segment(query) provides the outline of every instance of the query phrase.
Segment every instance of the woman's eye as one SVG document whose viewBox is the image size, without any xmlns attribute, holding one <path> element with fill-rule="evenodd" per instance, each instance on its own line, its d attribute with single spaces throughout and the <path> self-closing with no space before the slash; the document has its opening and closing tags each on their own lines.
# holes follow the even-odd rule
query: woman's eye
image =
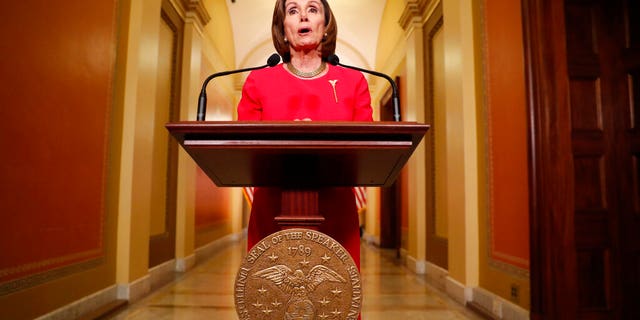
<svg viewBox="0 0 640 320">
<path fill-rule="evenodd" d="M 294 15 L 297 14 L 298 10 L 297 12 L 297 9 L 290 9 L 286 12 L 290 15 Z"/>
<path fill-rule="evenodd" d="M 312 13 L 317 13 L 318 11 L 318 9 L 313 7 L 309 9 L 309 12 Z"/>
</svg>

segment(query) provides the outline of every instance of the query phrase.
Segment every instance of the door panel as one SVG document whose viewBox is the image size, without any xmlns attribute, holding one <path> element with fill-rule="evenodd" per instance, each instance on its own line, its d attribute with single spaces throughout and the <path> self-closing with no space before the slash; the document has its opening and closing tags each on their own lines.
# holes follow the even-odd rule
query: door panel
<svg viewBox="0 0 640 320">
<path fill-rule="evenodd" d="M 633 130 L 630 125 L 634 122 L 630 99 L 629 74 L 631 64 L 625 59 L 630 37 L 625 21 L 632 21 L 625 11 L 626 0 L 610 1 L 565 0 L 568 75 L 569 79 L 572 139 L 574 163 L 575 209 L 574 214 L 577 276 L 578 316 L 604 318 L 617 318 L 621 315 L 631 315 L 632 310 L 624 300 L 627 295 L 635 293 L 625 289 L 626 276 L 634 278 L 634 274 L 640 272 L 635 261 L 636 252 L 627 226 L 639 227 L 632 217 L 635 196 L 633 188 L 638 178 L 632 174 L 634 160 L 632 142 Z"/>
<path fill-rule="evenodd" d="M 640 3 L 634 0 L 564 0 L 562 4 L 551 0 L 524 0 L 525 37 L 530 89 L 529 93 L 531 109 L 533 170 L 532 253 L 532 319 L 640 319 L 640 309 L 636 305 L 640 298 L 640 216 L 638 155 L 640 151 L 638 110 L 640 58 Z"/>
<path fill-rule="evenodd" d="M 620 229 L 621 261 L 622 286 L 621 291 L 622 311 L 623 317 L 640 319 L 640 308 L 636 305 L 640 299 L 640 203 L 638 165 L 640 154 L 640 116 L 639 112 L 640 104 L 640 2 L 636 0 L 625 0 L 622 4 L 622 13 L 611 18 L 619 19 L 620 28 L 624 30 L 624 36 L 620 41 L 620 48 L 619 68 L 616 76 L 620 85 L 617 97 L 620 104 L 625 106 L 625 112 L 621 112 L 618 120 L 623 128 L 621 132 L 621 140 L 624 141 L 619 152 L 622 159 L 621 170 L 617 171 L 623 183 L 624 193 L 618 193 L 618 200 L 624 205 L 621 209 Z"/>
</svg>

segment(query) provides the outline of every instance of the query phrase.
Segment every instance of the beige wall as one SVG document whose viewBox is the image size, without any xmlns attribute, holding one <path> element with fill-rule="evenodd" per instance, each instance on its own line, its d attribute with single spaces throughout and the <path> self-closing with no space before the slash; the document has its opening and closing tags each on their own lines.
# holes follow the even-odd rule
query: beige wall
<svg viewBox="0 0 640 320">
<path fill-rule="evenodd" d="M 406 103 L 403 120 L 424 121 L 425 100 L 433 97 L 424 97 L 425 79 L 421 71 L 425 70 L 423 28 L 436 6 L 442 5 L 444 25 L 440 34 L 433 38 L 434 49 L 443 50 L 432 55 L 436 64 L 433 68 L 434 86 L 435 120 L 439 125 L 436 138 L 436 149 L 425 151 L 418 149 L 408 164 L 408 186 L 410 193 L 405 206 L 409 222 L 408 243 L 402 245 L 406 253 L 406 262 L 411 269 L 424 272 L 426 261 L 424 205 L 419 196 L 424 190 L 425 181 L 422 167 L 424 152 L 436 152 L 436 168 L 441 171 L 436 176 L 436 221 L 443 222 L 435 227 L 439 235 L 448 238 L 449 248 L 446 290 L 460 302 L 471 300 L 471 289 L 481 287 L 497 297 L 509 300 L 511 286 L 516 285 L 521 292 L 519 300 L 511 300 L 515 304 L 528 309 L 528 274 L 515 267 L 497 268 L 488 256 L 487 242 L 493 229 L 486 223 L 491 202 L 489 184 L 505 182 L 491 180 L 491 175 L 486 174 L 489 167 L 487 155 L 489 149 L 484 88 L 485 70 L 483 66 L 483 46 L 487 45 L 483 27 L 486 19 L 493 19 L 498 26 L 503 22 L 495 17 L 484 17 L 480 2 L 452 0 L 410 0 L 404 2 L 388 0 L 382 23 L 384 29 L 379 38 L 375 69 L 394 75 L 400 61 L 406 66 L 406 96 L 401 97 Z M 373 206 L 368 209 L 366 233 L 379 237 L 377 194 L 370 191 Z M 516 157 L 524 167 L 517 173 L 526 175 L 526 150 L 507 149 L 496 152 L 518 153 Z M 524 84 L 524 78 L 516 76 L 510 80 L 515 85 Z M 528 225 L 525 214 L 516 222 Z M 374 92 L 374 102 L 380 98 L 380 92 Z M 521 135 L 526 131 L 520 131 L 504 135 Z M 528 206 L 526 200 L 519 202 L 518 206 Z M 519 12 L 511 12 L 511 16 L 518 17 Z M 505 110 L 504 116 L 510 117 L 509 111 Z M 512 74 L 497 75 L 508 78 Z"/>
<path fill-rule="evenodd" d="M 66 267 L 49 272 L 28 274 L 14 282 L 0 285 L 9 285 L 14 289 L 0 293 L 0 319 L 31 319 L 54 311 L 63 318 L 70 318 L 89 311 L 96 306 L 119 298 L 134 301 L 147 294 L 152 287 L 149 264 L 149 237 L 163 231 L 164 219 L 151 213 L 162 211 L 164 194 L 153 187 L 161 183 L 164 163 L 152 159 L 166 159 L 166 150 L 159 151 L 158 145 L 166 145 L 166 131 L 162 128 L 167 118 L 157 118 L 158 114 L 167 115 L 167 88 L 158 88 L 157 84 L 168 84 L 166 60 L 158 60 L 159 54 L 167 50 L 161 30 L 161 0 L 85 2 L 64 1 L 39 11 L 36 3 L 21 2 L 28 10 L 19 6 L 5 6 L 4 12 L 24 21 L 41 21 L 49 26 L 38 28 L 12 28 L 11 37 L 2 36 L 16 44 L 25 39 L 44 39 L 34 43 L 34 50 L 13 46 L 14 61 L 19 61 L 26 55 L 52 67 L 33 70 L 21 70 L 20 75 L 40 74 L 53 84 L 69 84 L 71 88 L 81 88 L 90 83 L 90 90 L 30 90 L 29 97 L 39 102 L 37 107 L 16 110 L 52 110 L 39 115 L 61 115 L 60 120 L 47 121 L 50 130 L 57 132 L 78 130 L 84 128 L 63 115 L 93 112 L 83 123 L 108 125 L 108 129 L 97 130 L 106 137 L 93 140 L 89 148 L 84 141 L 73 143 L 75 159 L 95 149 L 107 152 L 104 173 L 90 173 L 87 166 L 76 165 L 72 168 L 60 167 L 50 173 L 62 173 L 75 176 L 79 169 L 88 181 L 83 191 L 103 197 L 96 202 L 104 210 L 78 212 L 83 216 L 73 221 L 93 221 L 93 216 L 100 221 L 98 258 L 73 263 Z M 209 13 L 202 7 L 188 8 L 183 5 L 194 2 L 171 0 L 171 4 L 185 21 L 180 112 L 180 119 L 195 119 L 195 107 L 203 76 L 213 71 L 208 66 L 224 69 L 233 68 L 233 44 L 225 1 L 207 1 L 208 8 L 216 13 L 215 22 L 207 26 L 219 34 L 206 35 L 204 25 Z M 195 165 L 185 153 L 181 152 L 179 159 L 177 195 L 176 257 L 170 269 L 188 266 L 193 263 L 196 248 L 194 223 L 196 186 Z M 214 240 L 240 231 L 242 220 L 242 204 L 235 195 L 236 205 L 231 205 L 221 228 L 210 240 Z M 234 94 L 220 94 L 220 89 L 211 100 L 231 119 Z M 46 128 L 27 123 L 40 117 L 22 117 L 26 121 L 20 128 Z M 55 148 L 36 148 L 48 153 L 52 159 L 61 156 Z M 44 29 L 64 34 L 64 42 L 56 41 Z M 87 58 L 87 67 L 70 69 L 72 74 L 62 72 L 66 63 L 82 67 Z M 32 248 L 23 247 L 16 241 L 15 252 L 31 253 Z M 18 77 L 4 82 L 19 84 L 14 90 L 26 89 Z M 73 205 L 75 193 L 59 197 Z M 90 132 L 84 131 L 73 135 L 82 141 Z M 56 216 L 54 207 L 38 211 Z M 98 190 L 87 189 L 95 180 L 100 184 Z M 233 91 L 232 79 L 226 83 L 226 90 Z M 45 195 L 34 194 L 39 200 L 53 195 L 49 192 Z M 101 154 L 86 154 L 86 158 L 100 158 Z M 102 105 L 109 113 L 105 118 L 101 115 Z M 18 211 L 14 213 L 26 217 L 32 213 Z M 45 240 L 54 246 L 57 240 L 51 238 Z M 216 62 L 203 64 L 203 57 Z M 50 92 L 60 97 L 49 100 Z M 50 181 L 66 181 L 52 176 Z M 73 302 L 85 301 L 68 309 Z M 46 13 L 46 17 L 37 16 L 38 12 Z M 89 99 L 91 103 L 75 103 Z M 57 192 L 73 192 L 59 188 Z M 81 15 L 87 19 L 72 19 Z M 56 57 L 66 57 L 59 62 Z M 55 223 L 47 227 L 55 229 Z M 41 46 L 51 44 L 48 49 Z M 212 55 L 204 52 L 218 52 Z"/>
<path fill-rule="evenodd" d="M 229 69 L 234 69 L 236 66 L 233 32 L 231 25 L 231 21 L 228 12 L 226 0 L 212 0 L 203 2 L 207 10 L 213 17 L 205 27 L 204 32 L 204 37 L 209 44 L 209 50 L 202 52 L 208 55 L 213 54 L 221 61 L 215 64 L 216 68 L 224 67 L 224 70 Z M 223 71 L 221 69 L 215 71 Z"/>
<path fill-rule="evenodd" d="M 436 72 L 443 81 L 437 88 L 440 121 L 446 124 L 446 135 L 439 143 L 438 156 L 445 169 L 436 191 L 439 214 L 446 213 L 437 231 L 449 239 L 447 290 L 453 297 L 466 301 L 470 288 L 481 287 L 501 298 L 508 299 L 510 286 L 515 284 L 526 292 L 516 304 L 528 308 L 528 276 L 515 274 L 512 270 L 495 268 L 488 259 L 487 236 L 490 231 L 485 223 L 489 212 L 489 183 L 484 107 L 482 96 L 484 73 L 483 64 L 482 10 L 465 0 L 388 1 L 384 12 L 374 69 L 402 79 L 403 120 L 425 122 L 425 71 L 423 25 L 438 3 L 442 3 L 445 25 L 437 41 L 443 52 Z M 113 295 L 132 299 L 148 292 L 149 269 L 148 265 L 149 235 L 159 232 L 160 227 L 151 225 L 152 197 L 152 172 L 147 160 L 153 153 L 152 142 L 158 133 L 149 126 L 158 99 L 155 84 L 158 74 L 160 0 L 120 0 L 118 4 L 118 43 L 110 43 L 116 48 L 117 60 L 113 82 L 113 108 L 110 120 L 109 171 L 106 181 L 105 251 L 104 266 L 76 272 L 64 279 L 53 279 L 36 288 L 28 288 L 8 296 L 0 296 L 0 316 L 9 311 L 14 319 L 28 318 L 51 311 L 103 289 L 117 288 Z M 182 0 L 171 0 L 185 20 L 180 111 L 180 120 L 195 120 L 196 104 L 203 78 L 212 73 L 235 68 L 232 31 L 224 0 L 202 2 L 202 11 L 187 13 Z M 196 215 L 197 171 L 191 158 L 180 149 L 178 165 L 176 228 L 176 261 L 188 265 L 199 246 L 243 230 L 242 195 L 238 188 L 223 192 L 227 205 L 217 210 L 228 211 L 227 216 L 216 216 L 218 223 L 197 241 Z M 416 272 L 427 272 L 425 201 L 425 158 L 428 152 L 423 144 L 416 150 L 404 173 L 407 193 L 402 205 L 407 233 L 403 246 L 407 265 Z M 217 80 L 209 86 L 208 119 L 234 119 L 241 75 Z M 365 233 L 374 239 L 380 235 L 378 189 L 370 188 Z M 376 107 L 387 85 L 375 85 L 371 94 Z M 30 310 L 18 309 L 25 301 L 46 301 Z M 69 10 L 59 3 L 61 17 Z"/>
<path fill-rule="evenodd" d="M 392 77 L 400 75 L 397 71 L 398 67 L 403 67 L 404 50 L 402 48 L 404 45 L 404 32 L 398 22 L 398 20 L 404 9 L 404 3 L 401 1 L 387 1 L 381 21 L 380 30 L 385 30 L 385 32 L 380 32 L 380 37 L 377 44 L 375 63 L 374 69 L 387 74 Z M 380 240 L 380 220 L 379 216 L 380 206 L 380 190 L 377 188 L 368 188 L 367 199 L 367 209 L 365 219 L 365 232 L 364 237 L 370 241 L 378 244 Z M 374 90 L 371 92 L 372 104 L 374 111 L 374 119 L 379 119 L 379 105 L 383 95 L 389 86 L 386 84 L 374 87 L 369 87 Z M 404 106 L 404 99 L 400 99 Z"/>
<path fill-rule="evenodd" d="M 120 161 L 124 164 L 120 176 L 120 191 L 118 245 L 117 283 L 129 283 L 146 275 L 148 271 L 148 244 L 150 232 L 151 187 L 151 170 L 148 162 L 152 157 L 153 128 L 149 120 L 153 116 L 156 100 L 156 85 L 157 69 L 160 1 L 146 0 L 131 3 L 129 37 L 131 46 L 126 53 L 128 65 L 124 102 L 122 149 Z"/>
</svg>

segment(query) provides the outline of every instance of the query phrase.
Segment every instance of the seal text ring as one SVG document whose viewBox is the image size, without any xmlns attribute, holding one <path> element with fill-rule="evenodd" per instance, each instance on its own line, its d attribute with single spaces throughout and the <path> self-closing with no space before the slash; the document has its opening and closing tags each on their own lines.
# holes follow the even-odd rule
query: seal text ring
<svg viewBox="0 0 640 320">
<path fill-rule="evenodd" d="M 335 240 L 326 234 L 310 229 L 295 228 L 280 231 L 267 236 L 249 250 L 240 267 L 235 282 L 234 294 L 236 309 L 240 320 L 268 319 L 301 320 L 328 319 L 356 320 L 361 311 L 362 293 L 360 274 L 353 260 L 345 248 Z"/>
</svg>

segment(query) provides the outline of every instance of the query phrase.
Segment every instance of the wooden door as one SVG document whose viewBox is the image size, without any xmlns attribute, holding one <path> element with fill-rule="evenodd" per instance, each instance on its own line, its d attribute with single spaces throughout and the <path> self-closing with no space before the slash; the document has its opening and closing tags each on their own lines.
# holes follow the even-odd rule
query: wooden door
<svg viewBox="0 0 640 320">
<path fill-rule="evenodd" d="M 636 0 L 524 0 L 525 36 L 531 112 L 532 180 L 532 277 L 532 319 L 640 319 L 640 309 L 635 305 L 640 297 L 640 200 L 638 190 L 640 142 L 638 133 L 640 98 L 640 6 Z"/>
</svg>

